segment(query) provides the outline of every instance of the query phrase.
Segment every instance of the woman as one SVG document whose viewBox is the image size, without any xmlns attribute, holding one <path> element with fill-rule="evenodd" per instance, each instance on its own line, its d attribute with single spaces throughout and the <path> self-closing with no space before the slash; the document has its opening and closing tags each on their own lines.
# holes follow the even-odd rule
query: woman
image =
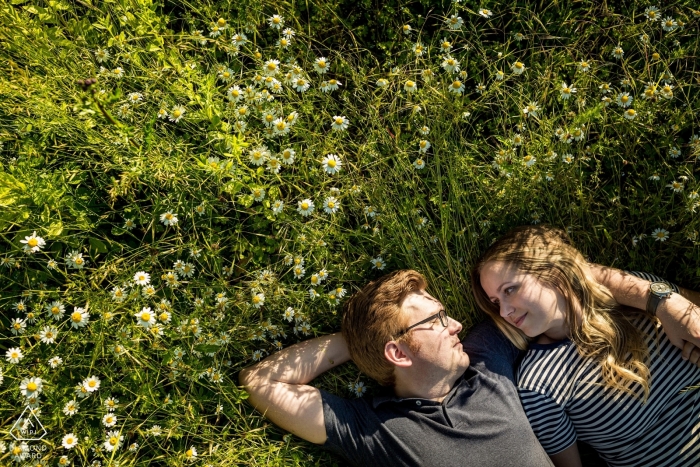
<svg viewBox="0 0 700 467">
<path fill-rule="evenodd" d="M 488 313 L 513 343 L 527 352 L 518 369 L 519 395 L 534 431 L 556 466 L 581 466 L 576 440 L 580 439 L 593 446 L 604 460 L 614 466 L 696 466 L 700 464 L 700 390 L 687 389 L 700 381 L 700 368 L 681 357 L 681 350 L 672 345 L 652 314 L 640 310 L 620 309 L 606 288 L 595 281 L 582 254 L 573 247 L 564 231 L 540 226 L 525 226 L 511 231 L 491 246 L 472 270 L 472 285 L 478 305 Z"/>
</svg>

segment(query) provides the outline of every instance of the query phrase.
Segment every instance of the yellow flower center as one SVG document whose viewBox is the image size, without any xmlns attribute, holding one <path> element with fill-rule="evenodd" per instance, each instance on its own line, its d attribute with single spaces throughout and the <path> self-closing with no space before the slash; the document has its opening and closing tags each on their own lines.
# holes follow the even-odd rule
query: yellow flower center
<svg viewBox="0 0 700 467">
<path fill-rule="evenodd" d="M 173 215 L 169 213 L 167 213 L 166 212 L 165 217 L 167 220 L 171 220 L 173 217 Z"/>
<path fill-rule="evenodd" d="M 220 27 L 224 27 L 226 24 L 226 20 L 222 18 L 219 18 L 217 22 L 217 25 Z"/>
<path fill-rule="evenodd" d="M 91 379 L 88 383 L 88 386 L 92 388 L 94 388 L 96 385 L 96 381 L 92 380 Z M 111 422 L 111 419 L 110 420 Z"/>
<path fill-rule="evenodd" d="M 181 111 L 178 109 L 177 109 L 173 111 L 173 116 L 177 118 L 178 117 L 181 115 Z"/>
<path fill-rule="evenodd" d="M 32 391 L 32 392 L 37 390 L 38 385 L 34 382 L 29 382 L 27 385 L 27 390 Z"/>
<path fill-rule="evenodd" d="M 60 308 L 56 306 L 53 306 L 51 309 L 51 313 L 55 315 L 59 314 L 60 312 Z"/>
<path fill-rule="evenodd" d="M 146 312 L 142 312 L 144 313 L 141 313 L 140 317 L 142 321 L 150 321 L 151 317 L 150 313 Z"/>
<path fill-rule="evenodd" d="M 328 167 L 333 168 L 335 168 L 337 163 L 336 162 L 334 159 L 329 159 L 327 163 Z"/>
<path fill-rule="evenodd" d="M 260 302 L 260 298 L 258 296 L 254 296 L 252 300 L 254 304 L 255 303 L 259 303 Z"/>
<path fill-rule="evenodd" d="M 118 438 L 114 436 L 111 436 L 109 440 L 110 445 L 114 446 L 117 445 L 118 442 Z"/>
<path fill-rule="evenodd" d="M 330 81 L 329 79 L 329 84 L 334 85 L 336 85 L 337 81 L 338 80 L 332 79 Z"/>
<path fill-rule="evenodd" d="M 331 201 L 328 202 L 328 207 L 332 209 L 335 207 L 335 203 Z"/>
<path fill-rule="evenodd" d="M 629 99 L 629 97 L 627 96 L 623 96 L 622 95 L 621 100 L 623 103 L 628 101 Z"/>
<path fill-rule="evenodd" d="M 27 243 L 30 247 L 34 247 L 38 245 L 38 240 L 35 238 L 30 238 Z"/>
<path fill-rule="evenodd" d="M 188 449 L 185 454 L 187 455 L 185 456 L 189 458 L 193 457 L 194 454 L 192 449 Z M 275 19 L 274 21 L 276 21 Z"/>
<path fill-rule="evenodd" d="M 73 322 L 81 322 L 82 320 L 82 315 L 81 313 L 76 311 L 71 314 L 71 318 Z"/>
<path fill-rule="evenodd" d="M 167 313 L 163 312 L 160 316 L 160 320 L 162 321 L 166 321 L 168 318 L 168 317 Z"/>
<path fill-rule="evenodd" d="M 406 86 L 410 88 L 415 86 L 415 83 L 413 81 L 409 80 L 407 81 L 406 82 Z"/>
<path fill-rule="evenodd" d="M 460 88 L 462 84 L 461 83 L 459 80 L 457 80 L 452 83 L 452 87 L 457 89 Z"/>
<path fill-rule="evenodd" d="M 519 69 L 523 67 L 523 64 L 520 62 L 515 62 L 514 67 Z"/>
<path fill-rule="evenodd" d="M 660 54 L 655 52 L 655 53 L 652 54 L 652 58 L 655 60 L 658 60 L 660 58 Z"/>
<path fill-rule="evenodd" d="M 76 258 L 74 262 L 78 265 L 83 264 L 84 260 L 82 258 L 78 257 L 79 258 Z"/>
<path fill-rule="evenodd" d="M 309 208 L 309 204 L 307 202 L 303 202 L 301 205 L 301 207 L 304 211 L 305 210 Z"/>
<path fill-rule="evenodd" d="M 336 118 L 335 121 L 336 125 L 342 125 L 344 122 L 344 120 L 340 117 Z"/>
<path fill-rule="evenodd" d="M 279 130 L 284 130 L 286 127 L 286 123 L 283 121 L 281 121 L 277 123 L 276 128 Z"/>
<path fill-rule="evenodd" d="M 267 65 L 267 69 L 271 71 L 274 71 L 276 68 L 277 67 L 275 63 L 270 63 Z"/>
</svg>

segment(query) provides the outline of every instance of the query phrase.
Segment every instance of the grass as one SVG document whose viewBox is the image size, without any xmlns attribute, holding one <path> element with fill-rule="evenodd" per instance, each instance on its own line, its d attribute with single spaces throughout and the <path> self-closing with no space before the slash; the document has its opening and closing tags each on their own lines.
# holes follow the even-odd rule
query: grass
<svg viewBox="0 0 700 467">
<path fill-rule="evenodd" d="M 659 15 L 673 18 L 676 27 L 646 18 L 647 3 L 636 2 L 618 9 L 592 2 L 527 6 L 522 2 L 486 5 L 494 14 L 480 17 L 473 3 L 324 3 L 111 1 L 111 2 L 17 1 L 0 7 L 0 141 L 0 336 L 0 351 L 21 350 L 19 363 L 1 360 L 2 463 L 36 461 L 113 465 L 325 465 L 340 461 L 268 424 L 245 403 L 246 394 L 236 387 L 238 371 L 260 357 L 316 334 L 337 331 L 343 298 L 384 271 L 413 267 L 426 275 L 434 293 L 468 327 L 476 318 L 468 284 L 469 266 L 496 237 L 516 225 L 541 221 L 568 229 L 578 247 L 594 261 L 619 267 L 653 271 L 692 289 L 698 286 L 697 158 L 700 154 L 697 13 L 686 0 L 663 6 Z M 41 442 L 14 443 L 8 428 L 30 402 L 49 433 Z M 281 92 L 232 102 L 228 90 L 235 85 L 266 90 L 264 65 L 270 59 L 279 60 Z M 350 364 L 315 383 L 340 395 L 353 398 L 357 382 L 373 385 Z M 269 110 L 292 126 L 288 133 L 276 134 L 260 120 Z M 37 401 L 27 401 L 19 386 L 30 378 L 41 378 L 43 388 Z M 285 78 L 295 62 L 310 88 L 298 93 Z M 90 375 L 100 378 L 100 388 L 84 398 L 74 390 Z M 117 425 L 104 426 L 108 397 L 118 398 Z M 464 74 L 443 69 L 445 39 Z M 23 241 L 34 233 L 46 242 L 37 252 L 27 253 Z M 72 326 L 75 307 L 85 308 L 90 316 L 86 327 Z M 340 157 L 340 171 L 329 174 L 322 161 L 331 153 Z M 251 151 L 264 145 L 270 152 L 262 166 L 251 160 Z M 286 26 L 295 31 L 287 50 L 276 45 Z M 134 283 L 135 273 L 148 272 L 152 288 Z M 318 57 L 326 57 L 330 70 L 322 75 L 313 66 Z M 303 217 L 296 207 L 308 198 L 316 209 Z M 335 115 L 349 119 L 347 130 L 333 131 Z M 66 314 L 56 321 L 49 310 L 59 300 Z M 329 196 L 341 207 L 334 214 L 323 211 Z M 634 98 L 629 108 L 615 102 L 624 91 Z M 72 450 L 61 446 L 70 432 L 79 439 Z M 292 165 L 281 162 L 285 148 L 296 151 Z M 274 13 L 285 19 L 279 31 L 268 24 Z M 104 449 L 111 436 L 124 437 L 115 450 Z M 148 306 L 158 325 L 138 318 Z M 55 343 L 46 343 L 45 327 L 57 331 Z M 295 258 L 303 259 L 304 276 L 294 273 Z M 78 412 L 69 416 L 63 408 L 76 399 Z M 243 32 L 248 40 L 237 48 L 231 39 Z M 463 18 L 459 30 L 448 26 L 452 16 Z M 562 82 L 577 91 L 562 99 Z M 456 80 L 465 86 L 462 94 L 449 91 Z M 168 212 L 178 219 L 169 226 L 160 218 Z M 82 268 L 71 267 L 79 253 L 86 262 Z M 271 170 L 270 156 L 276 156 L 282 170 Z M 48 359 L 57 356 L 64 362 L 52 369 Z M 523 74 L 512 72 L 515 61 L 524 64 Z M 406 92 L 407 80 L 417 84 L 417 92 Z M 221 35 L 209 37 L 220 18 Z M 426 152 L 419 151 L 421 140 L 431 143 Z M 263 293 L 264 303 L 255 303 L 252 296 Z M 323 270 L 329 278 L 311 282 Z M 634 108 L 634 120 L 623 114 Z"/>
</svg>

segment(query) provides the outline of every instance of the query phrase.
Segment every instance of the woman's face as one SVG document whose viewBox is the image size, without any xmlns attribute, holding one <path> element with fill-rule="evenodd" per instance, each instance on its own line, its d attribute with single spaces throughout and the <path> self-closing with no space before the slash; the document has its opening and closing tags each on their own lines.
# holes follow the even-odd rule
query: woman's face
<svg viewBox="0 0 700 467">
<path fill-rule="evenodd" d="M 520 329 L 529 337 L 544 335 L 554 340 L 561 340 L 567 337 L 568 333 L 566 322 L 567 303 L 564 297 L 557 289 L 542 282 L 534 275 L 522 272 L 519 268 L 511 263 L 500 261 L 489 261 L 483 267 L 480 274 L 482 287 L 491 301 L 499 306 L 500 316 L 510 324 Z"/>
</svg>

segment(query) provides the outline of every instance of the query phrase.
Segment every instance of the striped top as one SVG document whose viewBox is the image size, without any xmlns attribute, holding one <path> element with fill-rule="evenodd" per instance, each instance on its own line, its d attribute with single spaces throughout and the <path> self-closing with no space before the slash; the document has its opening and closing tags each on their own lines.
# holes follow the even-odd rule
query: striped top
<svg viewBox="0 0 700 467">
<path fill-rule="evenodd" d="M 683 390 L 700 382 L 700 368 L 681 358 L 681 350 L 671 344 L 662 328 L 646 317 L 639 317 L 634 323 L 643 333 L 650 352 L 650 395 L 647 403 L 642 404 L 643 391 L 639 385 L 639 398 L 603 386 L 603 380 L 599 364 L 590 359 L 583 359 L 570 339 L 550 344 L 532 344 L 520 365 L 518 372 L 518 389 L 522 404 L 534 431 L 547 453 L 553 455 L 569 447 L 578 439 L 586 442 L 596 449 L 602 458 L 612 466 L 700 466 L 700 389 Z"/>
</svg>

